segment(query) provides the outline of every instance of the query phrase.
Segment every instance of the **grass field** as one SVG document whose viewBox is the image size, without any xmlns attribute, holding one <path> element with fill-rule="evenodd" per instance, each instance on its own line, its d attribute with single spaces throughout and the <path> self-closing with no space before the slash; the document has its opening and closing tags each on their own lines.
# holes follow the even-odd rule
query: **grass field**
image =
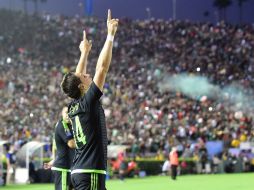
<svg viewBox="0 0 254 190">
<path fill-rule="evenodd" d="M 149 177 L 141 179 L 128 179 L 123 182 L 118 180 L 113 180 L 107 181 L 107 189 L 110 190 L 254 190 L 254 173 L 249 174 L 235 174 L 207 175 L 199 175 L 179 176 L 177 180 L 173 181 L 168 177 L 163 176 Z M 49 184 L 44 185 L 13 185 L 6 187 L 0 187 L 1 190 L 53 190 L 53 185 Z"/>
</svg>

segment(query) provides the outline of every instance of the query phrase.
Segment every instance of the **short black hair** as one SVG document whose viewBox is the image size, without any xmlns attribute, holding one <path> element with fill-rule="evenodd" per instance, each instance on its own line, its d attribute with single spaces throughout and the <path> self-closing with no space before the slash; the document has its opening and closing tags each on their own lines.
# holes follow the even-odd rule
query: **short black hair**
<svg viewBox="0 0 254 190">
<path fill-rule="evenodd" d="M 79 85 L 81 84 L 81 80 L 73 73 L 69 72 L 70 73 L 65 74 L 61 83 L 61 88 L 64 93 L 71 98 L 76 99 L 80 98 L 81 94 L 81 90 L 80 92 Z"/>
</svg>

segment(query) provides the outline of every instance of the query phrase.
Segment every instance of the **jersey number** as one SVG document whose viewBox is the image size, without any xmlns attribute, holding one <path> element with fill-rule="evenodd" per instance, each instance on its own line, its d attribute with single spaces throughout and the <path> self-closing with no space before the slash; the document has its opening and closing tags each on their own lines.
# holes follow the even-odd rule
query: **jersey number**
<svg viewBox="0 0 254 190">
<path fill-rule="evenodd" d="M 82 144 L 82 146 L 86 144 L 86 136 L 84 135 L 82 127 L 78 116 L 75 116 L 76 132 L 76 136 L 75 134 L 76 138 L 76 146 L 77 144 L 78 143 L 80 145 L 81 142 Z M 81 147 L 79 146 L 77 146 L 77 147 Z"/>
</svg>

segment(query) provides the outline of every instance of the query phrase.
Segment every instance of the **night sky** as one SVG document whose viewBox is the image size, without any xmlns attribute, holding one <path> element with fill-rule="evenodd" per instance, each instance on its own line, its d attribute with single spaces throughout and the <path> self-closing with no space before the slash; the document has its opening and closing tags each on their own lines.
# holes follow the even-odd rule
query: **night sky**
<svg viewBox="0 0 254 190">
<path fill-rule="evenodd" d="M 100 17 L 104 17 L 108 8 L 112 9 L 113 15 L 115 17 L 121 18 L 124 17 L 129 17 L 137 19 L 142 19 L 147 18 L 147 14 L 146 9 L 148 6 L 151 10 L 151 15 L 156 18 L 160 18 L 167 19 L 172 18 L 172 0 L 94 0 L 93 9 L 93 15 Z M 197 21 L 207 21 L 215 22 L 218 18 L 216 15 L 216 10 L 213 6 L 213 0 L 176 0 L 177 4 L 177 19 L 187 19 Z M 39 11 L 44 11 L 55 14 L 59 13 L 69 15 L 71 16 L 77 14 L 84 14 L 84 9 L 80 8 L 79 5 L 80 2 L 85 2 L 82 0 L 48 0 L 47 4 L 39 4 Z M 243 22 L 254 23 L 254 0 L 250 0 L 243 5 L 244 10 L 243 17 Z M 237 0 L 233 0 L 233 5 L 228 9 L 227 14 L 228 21 L 232 23 L 239 23 L 239 9 L 237 5 Z M 0 7 L 3 8 L 19 9 L 23 9 L 23 0 L 0 0 Z M 30 12 L 34 11 L 34 6 L 31 1 L 28 6 Z M 204 17 L 204 12 L 207 11 L 210 13 L 208 17 Z"/>
</svg>

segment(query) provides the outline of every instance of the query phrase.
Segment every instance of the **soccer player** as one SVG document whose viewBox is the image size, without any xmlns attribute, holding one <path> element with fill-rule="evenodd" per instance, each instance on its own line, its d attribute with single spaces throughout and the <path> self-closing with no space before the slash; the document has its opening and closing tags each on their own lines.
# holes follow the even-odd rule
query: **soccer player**
<svg viewBox="0 0 254 190">
<path fill-rule="evenodd" d="M 118 19 L 111 19 L 111 11 L 108 9 L 107 28 L 108 35 L 102 50 L 97 61 L 96 70 L 93 80 L 89 75 L 82 72 L 83 65 L 79 63 L 77 66 L 75 73 L 67 73 L 64 77 L 61 85 L 63 92 L 73 99 L 68 108 L 68 114 L 72 122 L 74 137 L 76 144 L 76 148 L 71 176 L 74 187 L 77 190 L 105 190 L 105 177 L 107 165 L 107 145 L 108 143 L 105 122 L 105 116 L 104 111 L 99 100 L 102 95 L 103 88 L 108 70 L 111 62 L 113 43 L 114 38 L 118 25 Z M 81 56 L 86 57 L 86 50 L 81 51 Z"/>
<path fill-rule="evenodd" d="M 53 152 L 53 160 L 52 160 L 48 163 L 44 164 L 44 168 L 47 169 L 51 169 L 53 171 L 55 187 L 55 190 L 68 190 L 72 189 L 71 181 L 70 176 L 70 171 L 75 151 L 74 152 L 75 144 L 73 137 L 72 131 L 69 118 L 68 117 L 68 109 L 69 108 L 65 107 L 62 110 L 62 117 L 57 123 L 55 129 L 55 136 L 54 140 L 56 148 L 56 154 L 54 154 L 54 150 L 52 150 Z"/>
</svg>

